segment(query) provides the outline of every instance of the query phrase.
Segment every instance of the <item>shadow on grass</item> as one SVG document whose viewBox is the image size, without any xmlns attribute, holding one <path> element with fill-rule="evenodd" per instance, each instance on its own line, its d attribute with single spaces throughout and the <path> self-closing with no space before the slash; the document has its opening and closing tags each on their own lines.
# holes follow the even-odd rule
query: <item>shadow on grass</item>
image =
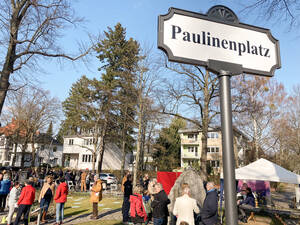
<svg viewBox="0 0 300 225">
<path fill-rule="evenodd" d="M 85 212 L 89 210 L 87 209 L 83 209 L 85 210 L 72 211 L 74 212 L 67 213 L 63 216 L 67 217 L 76 216 L 77 215 Z M 85 213 L 84 215 L 86 215 Z"/>
<path fill-rule="evenodd" d="M 106 212 L 99 215 L 98 218 L 99 219 L 103 217 L 117 212 L 121 211 L 121 208 L 116 209 L 112 210 Z"/>
<path fill-rule="evenodd" d="M 89 216 L 93 214 L 91 213 L 86 213 L 81 215 L 80 215 L 76 217 L 68 219 L 66 217 L 66 219 L 65 223 L 69 223 L 78 219 L 84 218 Z M 105 216 L 113 214 L 117 212 L 121 211 L 121 208 L 117 208 L 119 209 L 110 210 L 106 212 L 99 215 L 98 218 L 99 219 Z M 78 211 L 74 212 L 77 214 L 72 213 L 74 214 L 72 215 L 76 215 L 85 211 L 89 211 L 87 210 L 80 210 L 82 211 Z M 115 223 L 115 225 L 123 225 L 123 223 L 117 222 L 119 223 Z M 87 221 L 90 221 L 90 218 L 87 218 Z M 73 214 L 71 213 L 65 216 L 70 216 L 70 214 Z M 97 221 L 96 219 L 95 221 Z"/>
</svg>

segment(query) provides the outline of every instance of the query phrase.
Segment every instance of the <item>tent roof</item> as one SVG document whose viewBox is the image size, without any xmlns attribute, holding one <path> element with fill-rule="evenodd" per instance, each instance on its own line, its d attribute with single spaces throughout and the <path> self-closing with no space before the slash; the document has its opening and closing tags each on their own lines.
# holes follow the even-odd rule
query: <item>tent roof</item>
<svg viewBox="0 0 300 225">
<path fill-rule="evenodd" d="M 259 180 L 277 182 L 289 183 L 296 184 L 300 184 L 300 175 L 298 175 L 281 167 L 280 166 L 265 159 L 262 158 L 246 166 L 239 168 L 235 170 L 235 176 L 237 180 L 243 179 L 246 180 Z"/>
</svg>

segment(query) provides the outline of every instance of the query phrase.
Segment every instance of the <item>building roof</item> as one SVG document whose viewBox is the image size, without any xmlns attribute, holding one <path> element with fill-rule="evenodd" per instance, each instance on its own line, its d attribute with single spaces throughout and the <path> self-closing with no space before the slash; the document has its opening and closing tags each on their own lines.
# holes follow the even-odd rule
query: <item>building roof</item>
<svg viewBox="0 0 300 225">
<path fill-rule="evenodd" d="M 20 136 L 24 136 L 25 135 L 25 131 L 23 130 L 19 130 L 20 128 L 20 122 L 18 120 L 14 119 L 12 119 L 12 122 L 3 127 L 0 127 L 0 134 L 4 134 L 5 136 L 9 136 L 14 135 L 18 131 Z"/>
<path fill-rule="evenodd" d="M 44 133 L 40 133 L 36 136 L 35 141 L 36 143 L 43 144 L 61 145 L 63 145 L 51 136 L 48 134 Z"/>
</svg>

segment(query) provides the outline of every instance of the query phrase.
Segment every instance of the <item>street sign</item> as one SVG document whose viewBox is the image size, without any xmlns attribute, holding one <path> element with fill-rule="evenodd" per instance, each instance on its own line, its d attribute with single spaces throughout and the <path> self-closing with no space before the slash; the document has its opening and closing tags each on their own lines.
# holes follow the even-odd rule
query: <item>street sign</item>
<svg viewBox="0 0 300 225">
<path fill-rule="evenodd" d="M 239 65 L 241 66 L 242 70 L 241 72 L 266 76 L 273 76 L 275 70 L 281 67 L 279 48 L 279 42 L 272 35 L 268 29 L 262 28 L 241 23 L 237 20 L 233 22 L 221 21 L 203 14 L 183 10 L 174 8 L 170 8 L 168 14 L 159 16 L 158 31 L 158 47 L 166 53 L 170 61 L 204 66 L 209 68 L 209 62 L 210 60 Z"/>
</svg>

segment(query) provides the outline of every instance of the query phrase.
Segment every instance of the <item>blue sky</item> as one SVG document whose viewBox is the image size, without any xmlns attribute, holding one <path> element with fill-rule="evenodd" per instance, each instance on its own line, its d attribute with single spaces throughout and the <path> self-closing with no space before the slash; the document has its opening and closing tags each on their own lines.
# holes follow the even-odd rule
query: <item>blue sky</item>
<svg viewBox="0 0 300 225">
<path fill-rule="evenodd" d="M 272 21 L 267 21 L 258 17 L 256 12 L 250 15 L 241 15 L 240 12 L 243 7 L 238 1 L 194 0 L 112 0 L 108 1 L 94 0 L 79 0 L 74 4 L 77 14 L 87 19 L 83 27 L 79 27 L 75 29 L 66 30 L 66 36 L 60 40 L 62 45 L 66 51 L 75 51 L 77 46 L 76 42 L 87 39 L 86 31 L 94 34 L 107 30 L 108 26 L 112 27 L 119 21 L 127 31 L 127 37 L 131 37 L 139 41 L 143 47 L 144 44 L 151 46 L 158 52 L 157 45 L 157 21 L 158 15 L 167 14 L 169 7 L 174 7 L 197 12 L 206 13 L 209 8 L 220 3 L 232 9 L 237 15 L 241 22 L 263 27 L 270 29 L 274 37 L 280 41 L 280 46 L 282 69 L 275 71 L 275 77 L 278 81 L 282 82 L 289 92 L 294 84 L 300 84 L 300 77 L 298 74 L 298 67 L 300 56 L 300 42 L 299 31 L 297 34 L 296 29 L 289 31 L 287 24 L 279 24 Z M 85 67 L 82 63 L 76 63 L 73 65 L 69 63 L 64 63 L 62 67 L 57 65 L 54 61 L 41 64 L 48 73 L 39 75 L 38 79 L 42 82 L 42 87 L 50 91 L 52 95 L 57 97 L 62 101 L 67 97 L 71 85 L 79 79 L 83 75 L 90 77 L 100 77 L 100 72 L 96 70 L 99 66 L 99 62 L 96 58 L 92 58 L 89 62 L 89 69 Z"/>
</svg>

